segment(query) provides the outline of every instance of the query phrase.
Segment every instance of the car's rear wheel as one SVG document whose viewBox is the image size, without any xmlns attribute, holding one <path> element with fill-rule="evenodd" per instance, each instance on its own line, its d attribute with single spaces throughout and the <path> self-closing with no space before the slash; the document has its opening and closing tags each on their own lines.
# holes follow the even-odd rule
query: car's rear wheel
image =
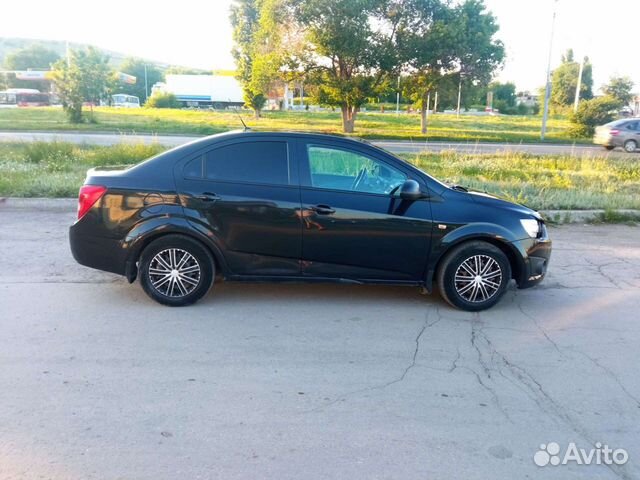
<svg viewBox="0 0 640 480">
<path fill-rule="evenodd" d="M 508 258 L 498 247 L 483 241 L 471 241 L 455 248 L 445 256 L 437 273 L 437 281 L 441 295 L 452 306 L 469 311 L 480 311 L 491 307 L 497 303 L 504 293 L 511 278 L 511 268 Z"/>
<path fill-rule="evenodd" d="M 609 145 L 607 145 L 603 147 L 605 148 L 605 149 L 609 151 L 614 150 L 615 146 Z"/>
<path fill-rule="evenodd" d="M 215 271 L 214 261 L 209 251 L 197 241 L 182 235 L 167 235 L 152 242 L 144 250 L 140 258 L 139 268 L 141 284 L 146 294 L 159 303 L 170 306 L 182 306 L 191 304 L 197 301 L 207 293 L 213 282 Z"/>
<path fill-rule="evenodd" d="M 636 151 L 638 145 L 637 144 L 635 140 L 627 140 L 624 144 L 624 150 L 629 153 L 632 153 Z"/>
</svg>

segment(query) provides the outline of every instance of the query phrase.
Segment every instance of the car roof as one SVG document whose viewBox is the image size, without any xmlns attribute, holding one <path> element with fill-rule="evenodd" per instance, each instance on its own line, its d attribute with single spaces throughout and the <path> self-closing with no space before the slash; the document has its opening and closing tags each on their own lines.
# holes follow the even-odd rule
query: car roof
<svg viewBox="0 0 640 480">
<path fill-rule="evenodd" d="M 391 154 L 365 140 L 346 137 L 328 134 L 303 132 L 275 131 L 255 131 L 247 129 L 245 130 L 235 130 L 223 132 L 194 140 L 161 153 L 131 168 L 132 172 L 141 172 L 148 168 L 158 168 L 166 162 L 167 166 L 179 158 L 190 155 L 224 141 L 236 139 L 247 139 L 265 137 L 273 138 L 274 137 L 297 138 L 324 140 L 330 139 L 337 142 L 346 143 L 350 143 L 355 146 L 365 145 L 369 148 L 384 152 L 387 156 Z"/>
<path fill-rule="evenodd" d="M 172 156 L 175 154 L 184 155 L 188 155 L 197 151 L 227 140 L 238 139 L 247 139 L 265 137 L 277 137 L 296 138 L 324 140 L 328 139 L 339 142 L 350 143 L 355 146 L 362 145 L 366 145 L 370 148 L 385 151 L 365 140 L 361 139 L 321 133 L 282 131 L 256 131 L 247 129 L 245 130 L 234 130 L 220 133 L 200 138 L 172 149 L 159 155 L 165 155 Z"/>
</svg>

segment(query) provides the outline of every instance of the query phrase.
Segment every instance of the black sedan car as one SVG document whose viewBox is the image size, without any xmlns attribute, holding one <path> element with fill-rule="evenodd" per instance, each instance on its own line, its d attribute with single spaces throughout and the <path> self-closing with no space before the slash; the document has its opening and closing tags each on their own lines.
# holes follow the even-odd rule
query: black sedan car
<svg viewBox="0 0 640 480">
<path fill-rule="evenodd" d="M 432 290 L 435 283 L 447 303 L 472 312 L 491 307 L 500 299 L 512 278 L 521 289 L 534 285 L 544 279 L 552 247 L 542 216 L 528 208 L 456 186 L 448 186 L 383 150 L 361 141 L 325 135 L 244 131 L 215 135 L 172 149 L 128 169 L 91 169 L 79 195 L 78 219 L 70 229 L 71 249 L 76 260 L 83 265 L 123 275 L 132 283 L 138 276 L 148 296 L 165 305 L 178 306 L 194 303 L 206 294 L 216 278 L 240 281 L 298 281 L 411 285 Z"/>
</svg>

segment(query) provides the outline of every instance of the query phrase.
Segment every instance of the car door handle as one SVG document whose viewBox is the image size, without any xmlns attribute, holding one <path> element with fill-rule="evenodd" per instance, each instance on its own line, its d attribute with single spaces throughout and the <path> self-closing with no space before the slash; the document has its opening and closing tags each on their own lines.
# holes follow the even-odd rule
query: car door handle
<svg viewBox="0 0 640 480">
<path fill-rule="evenodd" d="M 196 195 L 195 198 L 204 202 L 212 202 L 217 200 L 220 198 L 217 194 L 210 192 L 204 192 L 204 193 L 200 195 Z"/>
<path fill-rule="evenodd" d="M 327 215 L 335 213 L 335 210 L 330 207 L 331 206 L 321 204 L 315 206 L 309 207 L 316 213 L 322 215 Z"/>
</svg>

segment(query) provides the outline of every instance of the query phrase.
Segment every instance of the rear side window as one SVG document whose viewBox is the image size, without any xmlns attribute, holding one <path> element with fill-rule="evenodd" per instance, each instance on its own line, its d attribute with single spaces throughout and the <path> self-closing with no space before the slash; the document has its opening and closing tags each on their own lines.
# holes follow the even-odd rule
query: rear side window
<svg viewBox="0 0 640 480">
<path fill-rule="evenodd" d="M 638 122 L 631 122 L 626 125 L 626 127 L 628 130 L 637 131 L 638 129 Z"/>
<path fill-rule="evenodd" d="M 212 180 L 283 185 L 289 185 L 289 167 L 287 142 L 246 142 L 227 145 L 208 152 L 205 156 L 205 178 Z"/>
</svg>

